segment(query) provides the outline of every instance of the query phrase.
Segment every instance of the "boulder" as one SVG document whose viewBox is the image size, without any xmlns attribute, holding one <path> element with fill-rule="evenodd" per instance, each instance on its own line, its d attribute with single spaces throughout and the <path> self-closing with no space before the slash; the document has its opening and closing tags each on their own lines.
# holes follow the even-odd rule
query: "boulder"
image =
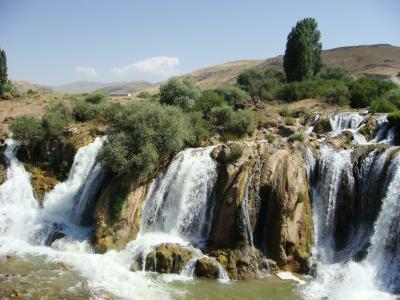
<svg viewBox="0 0 400 300">
<path fill-rule="evenodd" d="M 218 262 L 214 259 L 209 258 L 211 257 L 203 257 L 201 258 L 200 258 L 196 261 L 195 266 L 194 275 L 197 277 L 201 277 L 208 278 L 217 279 L 219 275 L 219 269 Z"/>
<path fill-rule="evenodd" d="M 155 249 L 148 254 L 145 261 L 145 269 L 148 271 L 154 271 L 160 273 L 180 273 L 185 265 L 193 258 L 196 253 L 195 249 L 191 247 L 183 246 L 179 244 L 166 243 L 156 246 Z"/>
<path fill-rule="evenodd" d="M 333 130 L 332 129 L 328 116 L 321 116 L 314 128 L 313 132 L 317 133 L 318 134 L 325 134 Z"/>
</svg>

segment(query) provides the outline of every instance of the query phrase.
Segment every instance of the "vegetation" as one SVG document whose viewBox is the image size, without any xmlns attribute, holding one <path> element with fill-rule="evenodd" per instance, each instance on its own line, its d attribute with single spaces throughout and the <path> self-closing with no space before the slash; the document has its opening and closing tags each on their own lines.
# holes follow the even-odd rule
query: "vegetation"
<svg viewBox="0 0 400 300">
<path fill-rule="evenodd" d="M 258 120 L 256 115 L 253 111 L 249 110 L 242 110 L 235 113 L 233 118 L 226 124 L 225 129 L 227 133 L 235 135 L 238 137 L 241 137 L 247 135 L 251 135 L 255 130 L 258 124 Z"/>
<path fill-rule="evenodd" d="M 321 52 L 322 46 L 320 39 L 321 35 L 318 29 L 316 20 L 312 18 L 305 18 L 297 23 L 288 36 L 284 58 L 284 68 L 287 80 L 290 82 L 297 81 L 310 80 L 318 73 L 322 66 Z"/>
<path fill-rule="evenodd" d="M 64 128 L 70 124 L 73 120 L 72 116 L 72 112 L 61 102 L 56 102 L 48 105 L 45 110 L 45 113 L 42 119 L 42 124 L 48 136 L 57 136 L 62 134 Z"/>
<path fill-rule="evenodd" d="M 118 111 L 118 106 L 112 105 L 109 101 L 107 94 L 101 92 L 95 93 L 87 94 L 82 97 L 76 98 L 73 99 L 73 107 L 72 109 L 75 120 L 79 122 L 83 122 L 95 119 L 103 119 L 107 120 L 112 118 L 113 112 Z"/>
<path fill-rule="evenodd" d="M 218 88 L 216 91 L 228 105 L 234 106 L 246 102 L 249 98 L 249 96 L 247 92 L 236 86 L 232 85 L 228 85 L 221 88 Z"/>
<path fill-rule="evenodd" d="M 192 129 L 187 116 L 178 108 L 171 106 L 165 106 L 155 103 L 143 103 L 139 102 L 129 106 L 117 114 L 112 121 L 108 136 L 108 140 L 100 153 L 100 159 L 115 173 L 120 175 L 130 173 L 137 177 L 145 175 L 154 168 L 157 162 L 161 156 L 167 156 L 183 148 L 184 145 L 194 141 Z"/>
<path fill-rule="evenodd" d="M 303 133 L 296 133 L 292 134 L 292 135 L 288 137 L 288 141 L 289 143 L 293 143 L 295 141 L 303 142 L 305 137 Z"/>
<path fill-rule="evenodd" d="M 200 96 L 200 92 L 198 88 L 194 84 L 188 80 L 180 78 L 175 77 L 170 79 L 166 84 L 161 85 L 160 90 L 160 102 L 163 104 L 173 105 L 177 105 L 180 103 L 176 103 L 176 100 L 183 97 L 193 100 L 195 102 Z"/>
<path fill-rule="evenodd" d="M 4 50 L 0 49 L 0 96 L 3 96 L 6 91 L 6 87 L 8 83 L 7 66 L 7 60 L 6 55 Z"/>
<path fill-rule="evenodd" d="M 388 120 L 392 125 L 396 127 L 399 132 L 400 130 L 400 111 L 396 111 L 398 112 L 390 113 L 388 116 Z"/>
<path fill-rule="evenodd" d="M 138 98 L 147 99 L 152 97 L 150 93 L 147 91 L 144 91 L 140 92 L 137 96 Z"/>
<path fill-rule="evenodd" d="M 232 163 L 236 161 L 243 156 L 243 148 L 242 146 L 238 144 L 235 144 L 231 146 L 230 149 L 229 153 L 225 155 L 222 159 L 223 162 L 226 163 Z"/>
</svg>

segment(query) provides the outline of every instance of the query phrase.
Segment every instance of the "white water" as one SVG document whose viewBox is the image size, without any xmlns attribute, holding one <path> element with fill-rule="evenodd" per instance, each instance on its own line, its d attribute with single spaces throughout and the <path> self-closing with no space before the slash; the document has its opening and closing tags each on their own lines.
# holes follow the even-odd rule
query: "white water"
<svg viewBox="0 0 400 300">
<path fill-rule="evenodd" d="M 400 234 L 400 156 L 398 155 L 390 164 L 387 176 L 383 176 L 383 171 L 388 159 L 397 148 L 393 147 L 385 151 L 373 150 L 368 155 L 361 157 L 362 161 L 357 163 L 357 168 L 351 160 L 351 154 L 353 150 L 343 150 L 338 152 L 322 144 L 317 164 L 310 150 L 306 155 L 308 174 L 313 176 L 315 182 L 311 186 L 312 193 L 315 242 L 310 263 L 316 265 L 317 271 L 316 278 L 309 283 L 306 287 L 301 289 L 301 293 L 305 299 L 336 299 L 341 300 L 364 299 L 368 300 L 377 299 L 393 299 L 397 298 L 392 293 L 400 292 Z M 357 182 L 359 195 L 362 201 L 361 205 L 355 213 L 360 213 L 360 218 L 365 217 L 375 205 L 374 201 L 380 197 L 382 204 L 374 226 L 360 225 L 351 229 L 349 242 L 345 249 L 340 252 L 336 252 L 333 234 L 336 220 L 336 214 L 342 213 L 336 209 L 338 193 L 342 192 L 343 178 L 347 184 L 350 191 L 354 191 L 354 186 Z M 361 128 L 362 116 L 350 113 L 344 113 L 331 118 L 332 131 L 331 135 L 337 135 L 344 130 L 349 130 L 355 133 Z M 379 126 L 374 139 L 368 143 L 391 143 L 393 139 L 388 131 L 386 120 L 383 115 L 381 123 L 387 127 Z M 366 245 L 368 240 L 370 244 L 367 256 L 359 262 L 353 261 L 352 257 Z M 379 182 L 386 186 L 382 195 L 378 194 L 377 183 Z"/>
<path fill-rule="evenodd" d="M 305 132 L 307 133 L 305 134 L 311 134 L 313 131 L 315 127 L 319 120 L 320 116 L 318 113 L 314 118 L 311 124 L 312 125 L 308 127 Z"/>
<path fill-rule="evenodd" d="M 7 170 L 7 180 L 0 188 L 0 256 L 9 255 L 16 255 L 22 257 L 40 256 L 51 262 L 62 262 L 78 271 L 81 275 L 87 278 L 90 288 L 94 290 L 105 290 L 119 297 L 127 299 L 168 299 L 173 290 L 162 284 L 154 282 L 141 272 L 129 272 L 130 262 L 129 253 L 111 251 L 103 255 L 94 254 L 87 239 L 91 230 L 91 226 L 78 226 L 85 211 L 86 203 L 98 187 L 91 183 L 99 181 L 100 167 L 95 165 L 97 153 L 101 147 L 103 139 L 97 139 L 93 143 L 80 149 L 75 157 L 74 163 L 67 181 L 59 184 L 45 196 L 44 208 L 40 208 L 33 195 L 32 187 L 30 183 L 30 176 L 16 157 L 17 143 L 12 140 L 7 140 L 6 156 L 9 166 Z M 60 224 L 66 237 L 56 241 L 49 247 L 43 246 L 53 223 Z"/>
<path fill-rule="evenodd" d="M 172 161 L 166 171 L 153 180 L 145 199 L 142 214 L 140 231 L 136 240 L 129 243 L 126 248 L 134 260 L 141 259 L 144 271 L 146 256 L 158 245 L 164 243 L 177 243 L 186 248 L 190 243 L 201 247 L 208 236 L 214 206 L 213 199 L 213 190 L 217 177 L 216 166 L 210 155 L 214 147 L 187 149 L 177 154 Z M 195 260 L 204 256 L 199 249 L 194 258 L 184 269 L 181 274 L 184 280 L 193 276 Z M 219 278 L 224 281 L 229 279 L 226 272 L 218 263 L 220 269 Z"/>
</svg>

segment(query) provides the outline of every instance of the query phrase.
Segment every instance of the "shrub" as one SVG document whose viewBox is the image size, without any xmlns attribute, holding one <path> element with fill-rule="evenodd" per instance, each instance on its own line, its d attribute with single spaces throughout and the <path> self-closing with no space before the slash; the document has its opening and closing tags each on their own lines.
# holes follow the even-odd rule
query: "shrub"
<svg viewBox="0 0 400 300">
<path fill-rule="evenodd" d="M 224 156 L 223 155 L 222 161 L 225 163 L 232 163 L 236 161 L 240 158 L 242 157 L 243 151 L 243 147 L 238 144 L 235 144 L 230 147 L 230 152 Z"/>
<path fill-rule="evenodd" d="M 349 99 L 350 95 L 348 87 L 342 82 L 340 81 L 335 80 L 330 80 L 324 88 L 323 92 L 322 90 L 323 97 L 325 101 L 332 105 L 334 105 L 345 106 L 349 104 Z"/>
<path fill-rule="evenodd" d="M 279 93 L 283 86 L 282 82 L 275 78 L 271 78 L 273 79 L 268 79 L 263 82 L 260 86 L 259 90 L 259 94 L 260 98 L 266 101 L 269 101 L 274 100 L 279 97 Z"/>
<path fill-rule="evenodd" d="M 216 91 L 210 90 L 206 90 L 202 92 L 201 96 L 198 100 L 196 104 L 196 109 L 203 112 L 203 114 L 208 118 L 211 111 L 214 107 L 219 107 L 223 105 L 224 105 L 224 100 Z"/>
<path fill-rule="evenodd" d="M 33 142 L 37 142 L 43 140 L 45 136 L 45 131 L 42 125 L 41 121 L 32 116 L 19 116 L 12 120 L 9 125 L 9 128 L 12 133 L 14 138 L 19 141 L 25 146 Z"/>
<path fill-rule="evenodd" d="M 399 132 L 400 130 L 400 113 L 398 110 L 397 112 L 391 113 L 388 116 L 388 120 L 390 124 L 396 127 Z"/>
<path fill-rule="evenodd" d="M 346 68 L 339 66 L 324 66 L 321 70 L 317 75 L 318 78 L 326 80 L 337 80 L 350 81 L 351 79 L 350 72 Z"/>
<path fill-rule="evenodd" d="M 304 141 L 304 137 L 303 133 L 296 133 L 292 134 L 292 135 L 288 137 L 288 141 L 289 143 L 293 143 L 295 141 L 303 142 Z"/>
<path fill-rule="evenodd" d="M 190 123 L 191 135 L 190 142 L 191 144 L 196 146 L 200 145 L 201 142 L 210 138 L 211 134 L 211 127 L 209 123 L 204 119 L 203 118 L 201 113 L 199 112 L 195 112 L 188 114 L 189 121 Z"/>
<path fill-rule="evenodd" d="M 236 86 L 230 85 L 217 89 L 216 92 L 223 98 L 225 102 L 232 106 L 246 102 L 249 98 L 250 97 L 247 92 Z"/>
<path fill-rule="evenodd" d="M 263 74 L 262 70 L 261 70 L 257 68 L 251 68 L 245 70 L 240 73 L 237 79 L 237 83 L 240 88 L 250 94 L 250 96 L 257 96 L 259 91 L 259 87 L 261 84 L 264 78 L 264 74 Z"/>
<path fill-rule="evenodd" d="M 285 124 L 289 126 L 293 126 L 295 123 L 295 119 L 291 117 L 286 117 L 285 120 Z"/>
<path fill-rule="evenodd" d="M 298 82 L 294 81 L 287 84 L 283 86 L 279 94 L 282 99 L 289 102 L 296 101 L 309 98 L 314 98 L 318 97 L 320 93 L 318 88 L 318 82 L 316 81 L 306 81 Z"/>
<path fill-rule="evenodd" d="M 387 81 L 366 77 L 362 77 L 353 83 L 350 88 L 351 98 L 350 96 L 351 107 L 365 107 L 369 106 L 372 101 L 373 100 L 380 97 L 387 92 L 397 87 L 394 83 Z"/>
<path fill-rule="evenodd" d="M 76 121 L 83 122 L 88 121 L 94 119 L 98 116 L 99 110 L 98 112 L 98 107 L 95 105 L 80 99 L 74 102 L 73 107 L 73 114 Z"/>
<path fill-rule="evenodd" d="M 191 125 L 188 119 L 179 108 L 168 106 L 164 106 L 156 103 L 138 102 L 127 107 L 117 114 L 111 123 L 108 135 L 108 139 L 101 151 L 99 157 L 114 173 L 121 174 L 131 173 L 138 177 L 146 174 L 154 168 L 160 156 L 167 155 L 180 150 L 185 144 L 193 140 Z"/>
<path fill-rule="evenodd" d="M 271 144 L 275 141 L 275 136 L 272 134 L 271 133 L 267 133 L 265 137 L 266 137 L 267 142 Z"/>
<path fill-rule="evenodd" d="M 397 106 L 388 100 L 383 98 L 377 98 L 379 99 L 372 100 L 369 110 L 372 112 L 377 113 L 388 113 L 397 111 Z"/>
<path fill-rule="evenodd" d="M 164 104 L 172 105 L 176 105 L 175 100 L 179 97 L 186 97 L 192 99 L 196 101 L 200 96 L 200 92 L 198 88 L 192 83 L 189 80 L 175 77 L 170 79 L 169 79 L 167 83 L 161 85 L 160 90 L 160 102 Z"/>
<path fill-rule="evenodd" d="M 224 106 L 218 107 L 213 108 L 211 112 L 211 119 L 214 124 L 219 125 L 225 125 L 230 123 L 234 116 L 234 112 L 232 108 L 232 107 L 225 105 Z"/>
<path fill-rule="evenodd" d="M 92 104 L 98 104 L 103 103 L 108 101 L 108 95 L 104 92 L 98 92 L 89 94 L 85 97 L 85 101 Z"/>
<path fill-rule="evenodd" d="M 257 126 L 257 118 L 254 112 L 253 112 L 249 110 L 241 110 L 243 111 L 236 112 L 233 117 L 231 121 L 225 126 L 225 128 L 228 132 L 229 133 L 234 134 L 240 137 L 246 135 L 250 135 L 253 133 Z"/>
<path fill-rule="evenodd" d="M 113 188 L 110 193 L 110 200 L 109 205 L 111 218 L 115 221 L 119 220 L 120 219 L 122 210 L 126 199 L 129 193 L 129 187 L 122 180 L 118 180 L 116 184 Z"/>
<path fill-rule="evenodd" d="M 398 108 L 400 109 L 400 88 L 396 88 L 391 90 L 390 90 L 383 95 L 382 97 L 387 100 L 394 104 Z"/>
<path fill-rule="evenodd" d="M 136 96 L 139 98 L 145 99 L 150 98 L 152 97 L 150 93 L 147 91 L 143 91 L 141 92 Z"/>
<path fill-rule="evenodd" d="M 73 121 L 71 110 L 67 107 L 61 102 L 57 102 L 51 104 L 46 107 L 44 115 L 42 119 L 43 127 L 45 129 L 48 136 L 57 136 L 62 134 L 64 127 L 69 126 L 67 125 Z"/>
<path fill-rule="evenodd" d="M 283 105 L 279 113 L 281 116 L 286 117 L 290 116 L 289 106 L 286 104 L 284 105 Z"/>
<path fill-rule="evenodd" d="M 189 111 L 193 110 L 193 109 L 195 105 L 195 100 L 190 98 L 186 96 L 180 96 L 175 99 L 174 104 L 179 107 L 183 110 L 185 111 Z"/>
</svg>

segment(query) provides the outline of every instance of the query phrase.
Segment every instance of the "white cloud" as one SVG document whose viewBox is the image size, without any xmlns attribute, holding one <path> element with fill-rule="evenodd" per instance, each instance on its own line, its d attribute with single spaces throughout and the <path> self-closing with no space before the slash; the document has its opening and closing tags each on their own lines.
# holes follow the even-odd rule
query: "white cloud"
<svg viewBox="0 0 400 300">
<path fill-rule="evenodd" d="M 176 57 L 158 56 L 160 57 L 155 57 L 149 58 L 139 61 L 133 63 L 125 66 L 120 67 L 116 67 L 112 69 L 112 73 L 117 76 L 123 77 L 129 75 L 134 75 L 137 77 L 141 76 L 146 78 L 141 79 L 155 78 L 160 79 L 165 79 L 171 76 L 179 74 L 178 66 L 179 68 L 180 63 L 179 59 Z"/>
<path fill-rule="evenodd" d="M 75 70 L 79 75 L 82 75 L 86 77 L 90 77 L 95 78 L 93 77 L 98 77 L 98 75 L 95 69 L 96 68 L 91 67 L 77 66 L 76 65 Z"/>
</svg>

